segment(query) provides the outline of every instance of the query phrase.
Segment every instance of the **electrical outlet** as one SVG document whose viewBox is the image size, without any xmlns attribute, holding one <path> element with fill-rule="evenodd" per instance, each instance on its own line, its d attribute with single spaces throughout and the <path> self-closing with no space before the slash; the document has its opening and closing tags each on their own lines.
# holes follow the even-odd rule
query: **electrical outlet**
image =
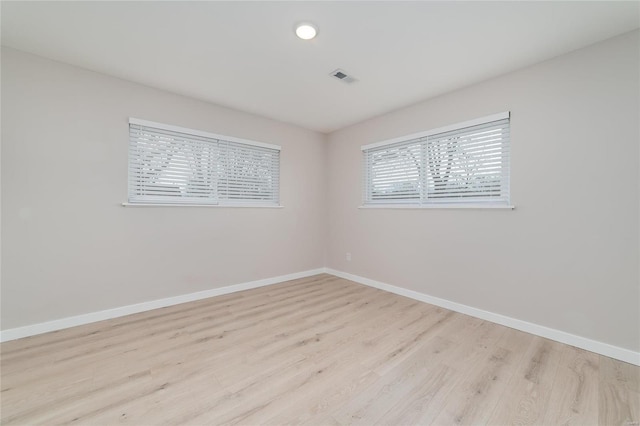
<svg viewBox="0 0 640 426">
<path fill-rule="evenodd" d="M 351 261 L 351 253 L 346 253 L 346 259 L 347 261 Z"/>
</svg>

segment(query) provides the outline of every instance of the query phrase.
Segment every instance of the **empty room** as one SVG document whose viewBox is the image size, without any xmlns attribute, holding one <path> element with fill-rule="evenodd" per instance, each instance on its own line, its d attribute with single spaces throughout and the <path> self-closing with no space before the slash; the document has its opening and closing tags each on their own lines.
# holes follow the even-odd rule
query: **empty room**
<svg viewBox="0 0 640 426">
<path fill-rule="evenodd" d="M 499 2 L 413 1 L 1 1 L 1 124 L 0 423 L 8 425 L 600 425 L 637 426 L 640 422 L 640 1 Z"/>
</svg>

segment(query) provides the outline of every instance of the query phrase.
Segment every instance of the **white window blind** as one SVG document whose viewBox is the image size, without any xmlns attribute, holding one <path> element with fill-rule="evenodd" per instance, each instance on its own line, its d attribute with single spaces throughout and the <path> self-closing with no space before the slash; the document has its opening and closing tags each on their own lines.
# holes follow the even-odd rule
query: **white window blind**
<svg viewBox="0 0 640 426">
<path fill-rule="evenodd" d="M 279 205 L 279 172 L 280 150 L 278 146 L 249 141 L 134 119 L 130 119 L 129 172 L 129 182 L 128 187 L 129 203 L 136 204 L 260 205 Z"/>
<path fill-rule="evenodd" d="M 364 162 L 364 205 L 406 204 L 410 205 L 467 204 L 508 205 L 510 201 L 509 133 L 510 123 L 509 113 L 503 113 L 473 121 L 362 147 Z"/>
</svg>

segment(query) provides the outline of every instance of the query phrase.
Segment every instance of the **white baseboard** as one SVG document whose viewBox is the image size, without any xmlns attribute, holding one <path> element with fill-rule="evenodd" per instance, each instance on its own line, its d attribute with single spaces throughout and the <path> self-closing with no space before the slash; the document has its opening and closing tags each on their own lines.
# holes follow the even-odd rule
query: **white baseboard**
<svg viewBox="0 0 640 426">
<path fill-rule="evenodd" d="M 269 278 L 243 283 L 182 295 L 110 309 L 26 326 L 0 331 L 0 342 L 8 341 L 44 333 L 128 315 L 188 302 L 260 287 L 300 278 L 316 275 L 325 272 L 325 267 L 316 269 Z"/>
<path fill-rule="evenodd" d="M 441 307 L 546 338 L 640 366 L 640 353 L 547 327 L 432 296 L 330 268 L 319 268 L 311 270 L 243 283 L 183 295 L 135 304 L 41 323 L 0 331 L 0 342 L 8 341 L 104 320 L 115 318 L 160 308 L 240 291 L 271 285 L 290 280 L 307 277 L 323 273 L 327 273 L 365 285 Z"/>
<path fill-rule="evenodd" d="M 367 278 L 325 267 L 325 272 L 339 277 L 382 290 L 431 304 L 478 318 L 502 325 L 583 349 L 629 363 L 640 366 L 640 353 L 627 349 L 615 346 L 540 325 L 498 314 L 414 291 L 384 283 Z"/>
</svg>

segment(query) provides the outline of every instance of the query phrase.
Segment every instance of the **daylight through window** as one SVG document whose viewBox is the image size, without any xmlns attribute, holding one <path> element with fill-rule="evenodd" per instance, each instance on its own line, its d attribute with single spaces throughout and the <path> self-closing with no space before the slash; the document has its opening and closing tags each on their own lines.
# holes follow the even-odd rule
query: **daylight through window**
<svg viewBox="0 0 640 426">
<path fill-rule="evenodd" d="M 509 205 L 509 140 L 510 122 L 509 113 L 502 113 L 488 117 L 388 141 L 362 146 L 364 162 L 364 205 L 370 205 L 435 205 L 456 204 Z"/>
<path fill-rule="evenodd" d="M 130 119 L 129 171 L 128 190 L 130 203 L 145 204 L 245 205 L 279 205 L 279 174 L 280 146 L 272 145 L 250 141 L 134 119 Z"/>
</svg>

